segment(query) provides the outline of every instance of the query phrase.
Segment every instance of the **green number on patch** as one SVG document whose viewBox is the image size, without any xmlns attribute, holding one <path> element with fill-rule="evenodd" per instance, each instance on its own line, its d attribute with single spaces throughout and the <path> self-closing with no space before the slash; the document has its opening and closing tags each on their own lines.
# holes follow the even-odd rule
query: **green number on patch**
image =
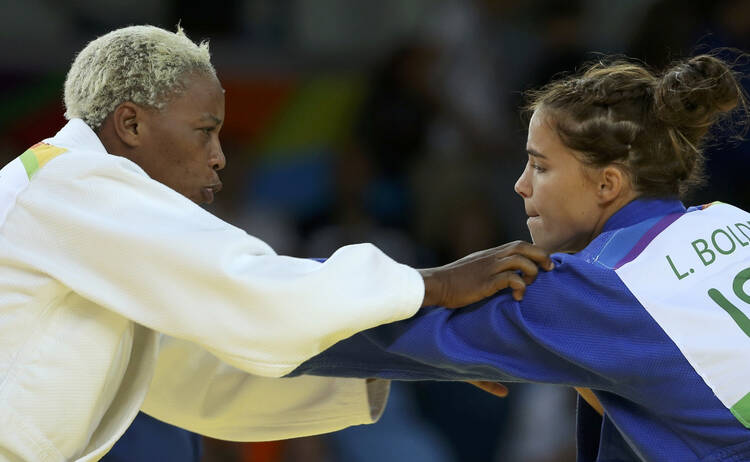
<svg viewBox="0 0 750 462">
<path fill-rule="evenodd" d="M 719 290 L 712 288 L 708 290 L 709 297 L 730 315 L 743 332 L 750 337 L 750 319 L 724 296 Z M 736 296 L 745 303 L 750 304 L 750 295 L 745 292 L 744 287 L 745 282 L 750 278 L 750 268 L 746 268 L 738 273 L 735 277 L 733 283 L 733 290 Z"/>
</svg>

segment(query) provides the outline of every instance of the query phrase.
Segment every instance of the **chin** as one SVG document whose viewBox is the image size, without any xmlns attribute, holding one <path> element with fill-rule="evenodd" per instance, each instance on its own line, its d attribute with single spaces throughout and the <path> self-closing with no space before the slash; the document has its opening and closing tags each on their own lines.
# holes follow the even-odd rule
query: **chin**
<svg viewBox="0 0 750 462">
<path fill-rule="evenodd" d="M 535 245 L 550 253 L 569 252 L 562 243 L 558 242 L 552 242 L 542 237 L 536 237 L 532 234 L 531 236 L 532 242 Z"/>
<path fill-rule="evenodd" d="M 573 254 L 578 252 L 584 249 L 586 245 L 572 245 L 569 243 L 564 244 L 551 244 L 547 246 L 541 245 L 539 246 L 551 253 L 562 253 Z"/>
<path fill-rule="evenodd" d="M 557 250 L 553 244 L 543 237 L 545 236 L 539 236 L 539 232 L 535 234 L 530 228 L 529 230 L 532 243 L 548 252 L 553 252 Z"/>
<path fill-rule="evenodd" d="M 537 244 L 535 243 L 536 245 L 549 253 L 554 253 L 565 252 L 565 250 L 561 248 L 562 247 L 558 245 L 541 243 Z"/>
</svg>

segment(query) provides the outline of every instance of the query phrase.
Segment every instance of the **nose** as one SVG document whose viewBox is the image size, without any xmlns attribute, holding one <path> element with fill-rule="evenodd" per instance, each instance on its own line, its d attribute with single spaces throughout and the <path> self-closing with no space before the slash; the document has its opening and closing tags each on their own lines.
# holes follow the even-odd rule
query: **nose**
<svg viewBox="0 0 750 462">
<path fill-rule="evenodd" d="M 210 164 L 211 168 L 217 171 L 222 170 L 226 165 L 226 159 L 222 149 L 221 145 L 217 140 L 216 145 L 210 158 Z"/>
<path fill-rule="evenodd" d="M 528 178 L 528 174 L 530 170 L 528 161 L 522 173 L 519 177 L 514 186 L 515 192 L 525 199 L 531 196 L 531 186 Z"/>
</svg>

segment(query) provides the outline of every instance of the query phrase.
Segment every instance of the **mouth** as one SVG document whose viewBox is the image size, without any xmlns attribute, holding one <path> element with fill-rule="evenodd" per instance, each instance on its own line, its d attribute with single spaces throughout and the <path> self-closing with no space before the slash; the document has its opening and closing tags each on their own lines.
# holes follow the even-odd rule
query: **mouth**
<svg viewBox="0 0 750 462">
<path fill-rule="evenodd" d="M 526 211 L 528 217 L 527 220 L 527 226 L 528 226 L 533 223 L 537 222 L 542 219 L 541 218 L 538 213 Z"/>
<path fill-rule="evenodd" d="M 203 203 L 208 204 L 213 203 L 215 194 L 221 190 L 223 186 L 221 182 L 219 182 L 203 187 L 201 191 Z"/>
</svg>

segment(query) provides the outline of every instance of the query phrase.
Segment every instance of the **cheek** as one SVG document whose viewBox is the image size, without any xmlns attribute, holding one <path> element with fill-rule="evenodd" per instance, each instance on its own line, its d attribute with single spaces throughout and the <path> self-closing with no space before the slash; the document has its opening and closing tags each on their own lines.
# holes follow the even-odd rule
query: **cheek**
<svg viewBox="0 0 750 462">
<path fill-rule="evenodd" d="M 172 168 L 176 173 L 183 174 L 195 168 L 197 156 L 196 143 L 189 139 L 183 138 L 170 140 L 169 143 L 165 143 L 164 151 L 169 162 Z"/>
<path fill-rule="evenodd" d="M 592 198 L 586 189 L 579 184 L 575 184 L 557 194 L 557 215 L 562 225 L 569 229 L 569 232 L 574 232 L 586 227 L 592 216 L 591 212 Z"/>
<path fill-rule="evenodd" d="M 560 220 L 560 216 L 564 213 L 566 206 L 564 193 L 558 182 L 553 178 L 545 179 L 535 181 L 534 190 L 534 204 L 538 212 L 543 218 L 546 223 L 551 224 Z"/>
<path fill-rule="evenodd" d="M 184 140 L 172 139 L 169 140 L 165 139 L 161 146 L 159 153 L 161 160 L 161 174 L 164 179 L 164 183 L 184 195 L 190 194 L 191 174 L 191 163 L 186 155 L 186 148 Z"/>
<path fill-rule="evenodd" d="M 535 205 L 542 218 L 534 230 L 530 225 L 531 232 L 539 236 L 543 235 L 548 239 L 565 239 L 580 232 L 588 218 L 588 197 L 582 193 L 580 185 L 573 185 L 562 182 L 556 182 L 538 182 L 534 193 Z"/>
</svg>

